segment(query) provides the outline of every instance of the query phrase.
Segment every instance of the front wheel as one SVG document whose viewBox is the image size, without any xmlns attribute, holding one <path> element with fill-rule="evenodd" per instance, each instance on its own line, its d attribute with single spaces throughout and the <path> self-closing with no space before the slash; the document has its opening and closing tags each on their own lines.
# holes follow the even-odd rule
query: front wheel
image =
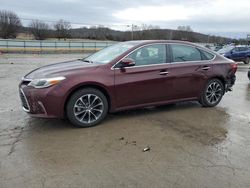
<svg viewBox="0 0 250 188">
<path fill-rule="evenodd" d="M 105 117 L 107 115 L 108 109 L 108 104 L 107 99 L 103 93 L 96 89 L 92 88 L 86 88 L 77 91 L 71 96 L 67 104 L 66 109 L 67 116 L 71 123 L 77 127 L 82 127 L 80 128 L 94 126 L 101 122 Z"/>
<path fill-rule="evenodd" d="M 200 101 L 201 105 L 205 107 L 213 107 L 217 105 L 221 100 L 224 94 L 224 86 L 222 82 L 220 80 L 216 79 L 211 79 L 207 84 L 202 94 Z"/>
</svg>

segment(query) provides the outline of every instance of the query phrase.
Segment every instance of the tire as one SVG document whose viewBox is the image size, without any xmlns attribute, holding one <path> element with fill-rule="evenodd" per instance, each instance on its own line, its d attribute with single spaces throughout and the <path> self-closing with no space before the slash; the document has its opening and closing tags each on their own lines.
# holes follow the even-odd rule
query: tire
<svg viewBox="0 0 250 188">
<path fill-rule="evenodd" d="M 100 91 L 96 89 L 92 88 L 85 88 L 75 92 L 70 98 L 68 101 L 66 108 L 66 113 L 69 120 L 74 126 L 81 128 L 91 127 L 96 125 L 100 123 L 106 116 L 108 112 L 108 104 L 107 99 L 104 94 Z"/>
<path fill-rule="evenodd" d="M 249 64 L 250 62 L 250 57 L 248 57 L 244 60 L 244 64 Z"/>
<path fill-rule="evenodd" d="M 222 82 L 218 79 L 211 79 L 207 84 L 204 90 L 203 91 L 199 102 L 200 102 L 203 107 L 213 107 L 217 105 L 221 100 L 225 92 L 225 88 Z"/>
</svg>

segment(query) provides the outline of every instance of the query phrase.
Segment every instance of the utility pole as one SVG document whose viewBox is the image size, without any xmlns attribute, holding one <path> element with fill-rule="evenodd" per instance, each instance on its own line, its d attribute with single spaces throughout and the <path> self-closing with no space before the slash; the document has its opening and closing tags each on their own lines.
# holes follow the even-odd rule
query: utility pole
<svg viewBox="0 0 250 188">
<path fill-rule="evenodd" d="M 170 40 L 172 40 L 173 32 L 173 30 L 170 30 L 169 39 Z"/>
<path fill-rule="evenodd" d="M 132 23 L 131 28 L 131 40 L 133 40 L 134 36 L 133 37 L 134 33 L 134 25 Z"/>
<path fill-rule="evenodd" d="M 247 39 L 248 46 L 250 43 L 250 33 L 248 33 L 247 36 L 246 40 Z"/>
<path fill-rule="evenodd" d="M 207 43 L 211 42 L 210 41 L 210 35 L 208 33 L 207 38 Z"/>
<path fill-rule="evenodd" d="M 130 24 L 132 25 L 127 25 L 128 28 L 131 27 L 131 40 L 133 40 L 134 36 L 134 26 L 136 25 Z"/>
</svg>

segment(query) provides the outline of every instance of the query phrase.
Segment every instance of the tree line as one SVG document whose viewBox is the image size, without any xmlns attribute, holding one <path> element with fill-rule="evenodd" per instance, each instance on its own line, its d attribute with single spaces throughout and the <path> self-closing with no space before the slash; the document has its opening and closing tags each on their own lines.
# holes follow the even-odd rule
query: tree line
<svg viewBox="0 0 250 188">
<path fill-rule="evenodd" d="M 38 40 L 43 40 L 51 37 L 55 37 L 59 39 L 65 38 L 63 39 L 69 38 L 71 37 L 70 33 L 71 25 L 70 23 L 64 20 L 58 20 L 55 24 L 51 25 L 47 24 L 47 23 L 40 20 L 32 20 L 28 26 L 29 27 L 23 27 L 20 19 L 17 14 L 11 11 L 4 10 L 0 10 L 0 38 L 5 38 L 3 39 L 12 38 L 16 38 L 19 32 L 26 32 L 33 34 L 34 38 Z"/>
<path fill-rule="evenodd" d="M 28 27 L 23 27 L 20 19 L 17 14 L 11 11 L 0 10 L 0 38 L 17 38 L 18 33 L 22 32 L 27 33 L 31 33 L 35 39 L 39 40 L 43 40 L 49 38 L 55 38 L 62 39 L 73 38 L 86 39 L 107 40 L 122 41 L 133 40 L 145 40 L 149 39 L 154 40 L 158 39 L 169 40 L 184 40 L 193 42 L 214 43 L 220 43 L 222 44 L 230 41 L 233 42 L 237 42 L 236 40 L 232 41 L 231 39 L 223 37 L 206 35 L 200 33 L 194 32 L 190 26 L 179 26 L 176 30 L 166 29 L 162 29 L 158 26 L 148 25 L 144 24 L 140 25 L 131 25 L 131 31 L 121 31 L 113 30 L 109 28 L 102 26 L 85 27 L 77 28 L 72 28 L 71 23 L 61 19 L 51 25 L 43 21 L 39 20 L 33 20 L 29 23 Z"/>
</svg>

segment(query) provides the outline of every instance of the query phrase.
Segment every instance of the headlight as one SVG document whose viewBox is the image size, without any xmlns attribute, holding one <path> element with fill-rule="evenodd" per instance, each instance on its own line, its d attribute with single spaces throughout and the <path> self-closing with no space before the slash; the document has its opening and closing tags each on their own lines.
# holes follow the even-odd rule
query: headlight
<svg viewBox="0 0 250 188">
<path fill-rule="evenodd" d="M 35 79 L 31 81 L 28 85 L 29 86 L 31 86 L 35 88 L 44 88 L 57 84 L 61 81 L 65 79 L 65 77 L 55 77 L 53 78 L 47 78 Z"/>
</svg>

